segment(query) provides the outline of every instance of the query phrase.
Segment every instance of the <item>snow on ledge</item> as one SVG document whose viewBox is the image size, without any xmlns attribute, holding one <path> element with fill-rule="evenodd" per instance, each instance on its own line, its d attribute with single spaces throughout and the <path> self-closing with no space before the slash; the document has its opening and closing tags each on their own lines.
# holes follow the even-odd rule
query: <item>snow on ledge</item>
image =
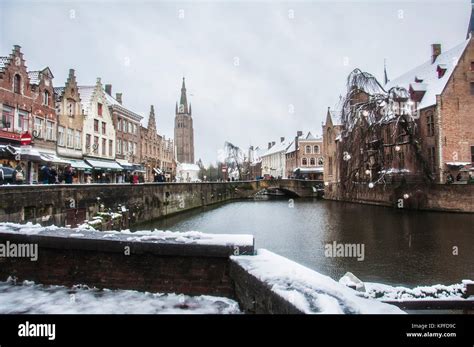
<svg viewBox="0 0 474 347">
<path fill-rule="evenodd" d="M 55 226 L 44 227 L 38 224 L 29 222 L 25 224 L 9 223 L 0 223 L 0 233 L 8 233 L 32 235 L 49 235 L 53 236 L 77 238 L 109 239 L 113 240 L 161 243 L 175 243 L 205 245 L 220 246 L 225 246 L 232 245 L 245 247 L 249 246 L 252 247 L 254 243 L 254 239 L 253 235 L 245 234 L 208 234 L 196 231 L 180 232 L 153 230 L 147 230 L 132 232 L 130 230 L 114 231 L 97 231 L 89 227 L 84 227 L 68 229 Z"/>
<path fill-rule="evenodd" d="M 358 296 L 356 291 L 345 286 L 328 277 L 288 259 L 264 249 L 259 249 L 255 256 L 234 256 L 230 258 L 252 275 L 269 285 L 272 291 L 287 300 L 304 313 L 312 314 L 316 313 L 325 314 L 403 314 L 404 312 L 395 306 Z"/>
</svg>

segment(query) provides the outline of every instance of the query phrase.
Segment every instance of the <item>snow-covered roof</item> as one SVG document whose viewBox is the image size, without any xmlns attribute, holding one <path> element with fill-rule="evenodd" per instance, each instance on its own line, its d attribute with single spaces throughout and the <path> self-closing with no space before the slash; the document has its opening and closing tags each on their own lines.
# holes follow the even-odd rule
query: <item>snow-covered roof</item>
<svg viewBox="0 0 474 347">
<path fill-rule="evenodd" d="M 287 154 L 291 153 L 296 151 L 296 145 L 295 141 L 292 141 L 289 147 L 287 148 L 286 153 Z"/>
<path fill-rule="evenodd" d="M 78 90 L 79 94 L 80 94 L 82 107 L 86 114 L 88 113 L 90 107 L 91 99 L 93 95 L 96 88 L 96 86 L 78 86 Z"/>
<path fill-rule="evenodd" d="M 262 156 L 263 157 L 267 156 L 281 152 L 285 152 L 285 154 L 288 147 L 289 147 L 289 143 L 287 141 L 283 141 L 277 143 L 265 152 Z"/>
<path fill-rule="evenodd" d="M 8 58 L 10 57 L 2 57 L 4 56 L 0 57 L 0 69 L 4 69 L 4 67 L 8 64 L 10 59 Z"/>
<path fill-rule="evenodd" d="M 465 50 L 469 42 L 469 39 L 439 55 L 436 59 L 434 63 L 432 63 L 431 59 L 421 65 L 390 81 L 384 86 L 385 90 L 388 90 L 393 87 L 399 86 L 409 90 L 410 85 L 414 86 L 422 84 L 426 84 L 426 91 L 418 106 L 419 110 L 436 104 L 436 95 L 440 95 L 443 91 L 462 54 Z M 438 65 L 441 65 L 446 68 L 446 71 L 442 77 L 438 79 Z M 418 80 L 422 80 L 422 83 L 415 83 L 415 78 Z"/>
<path fill-rule="evenodd" d="M 141 120 L 143 117 L 127 108 L 122 104 L 118 102 L 115 98 L 110 95 L 104 90 L 104 93 L 106 97 L 106 100 L 109 106 L 117 107 L 118 108 L 127 112 L 129 116 L 132 116 L 138 120 Z"/>
<path fill-rule="evenodd" d="M 54 87 L 53 89 L 56 96 L 56 101 L 59 101 L 64 91 L 65 87 Z"/>
<path fill-rule="evenodd" d="M 29 71 L 28 74 L 28 76 L 30 80 L 30 84 L 34 85 L 38 85 L 40 82 L 40 71 Z"/>
</svg>

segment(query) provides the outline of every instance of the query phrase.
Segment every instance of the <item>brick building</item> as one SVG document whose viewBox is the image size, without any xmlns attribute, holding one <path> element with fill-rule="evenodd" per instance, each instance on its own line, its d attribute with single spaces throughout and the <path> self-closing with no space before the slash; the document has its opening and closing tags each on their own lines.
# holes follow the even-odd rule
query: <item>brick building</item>
<svg viewBox="0 0 474 347">
<path fill-rule="evenodd" d="M 339 182 L 339 153 L 340 151 L 338 147 L 341 139 L 341 132 L 342 126 L 339 120 L 339 115 L 337 112 L 333 111 L 328 108 L 325 124 L 323 126 L 323 153 L 324 175 L 324 181 L 328 183 L 334 183 Z"/>
<path fill-rule="evenodd" d="M 2 112 L 0 130 L 0 144 L 13 146 L 10 151 L 20 154 L 10 158 L 6 156 L 2 158 L 2 165 L 9 166 L 16 166 L 19 162 L 23 167 L 26 182 L 33 182 L 38 180 L 38 171 L 43 162 L 53 158 L 56 146 L 56 114 L 54 102 L 53 75 L 48 67 L 38 71 L 27 71 L 24 57 L 20 46 L 15 45 L 10 56 L 0 57 L 0 107 Z M 22 138 L 28 141 L 20 148 Z"/>
<path fill-rule="evenodd" d="M 309 132 L 304 136 L 302 131 L 298 131 L 294 139 L 291 143 L 286 152 L 286 177 L 291 178 L 323 180 L 323 143 L 322 138 L 316 138 Z"/>
<path fill-rule="evenodd" d="M 192 111 L 191 104 L 188 105 L 186 91 L 185 80 L 183 76 L 180 101 L 178 106 L 176 102 L 174 138 L 176 149 L 176 153 L 177 161 L 181 163 L 187 163 L 194 164 L 194 137 Z"/>
<path fill-rule="evenodd" d="M 105 94 L 110 113 L 113 119 L 115 129 L 116 137 L 115 141 L 116 145 L 115 157 L 117 162 L 124 168 L 124 173 L 127 174 L 134 172 L 146 173 L 141 163 L 141 135 L 140 137 L 141 128 L 140 123 L 143 117 L 125 107 L 122 103 L 122 93 L 116 93 L 115 99 L 112 95 L 112 84 L 105 84 Z M 118 175 L 118 181 L 122 183 L 125 179 L 125 175 Z"/>
<path fill-rule="evenodd" d="M 172 139 L 167 139 L 163 136 L 159 135 L 157 131 L 155 113 L 153 104 L 152 106 L 151 104 L 147 127 L 141 127 L 141 158 L 145 173 L 145 178 L 147 182 L 154 182 L 156 175 L 164 174 L 166 180 L 169 181 L 173 180 L 176 173 L 176 164 L 174 154 L 174 147 Z"/>
<path fill-rule="evenodd" d="M 417 106 L 419 113 L 418 126 L 423 154 L 428 160 L 430 168 L 437 183 L 445 183 L 449 176 L 462 182 L 466 182 L 469 171 L 472 171 L 474 159 L 474 119 L 473 115 L 474 103 L 474 39 L 472 35 L 474 28 L 469 28 L 467 39 L 444 53 L 440 44 L 433 44 L 431 57 L 428 61 L 386 84 L 385 90 L 398 85 L 404 87 L 410 92 L 410 98 Z M 402 168 L 405 158 L 392 151 L 388 155 L 398 159 L 398 166 Z M 421 168 L 412 165 L 411 169 L 419 171 Z M 405 152 L 405 157 L 411 154 Z"/>
</svg>

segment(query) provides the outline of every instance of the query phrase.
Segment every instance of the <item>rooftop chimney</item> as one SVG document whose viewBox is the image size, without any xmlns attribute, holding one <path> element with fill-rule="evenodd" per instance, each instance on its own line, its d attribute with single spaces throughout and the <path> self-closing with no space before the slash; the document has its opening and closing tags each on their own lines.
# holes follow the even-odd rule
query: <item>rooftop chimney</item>
<svg viewBox="0 0 474 347">
<path fill-rule="evenodd" d="M 301 131 L 297 131 L 297 136 L 299 137 L 303 135 L 303 132 Z"/>
<path fill-rule="evenodd" d="M 268 148 L 269 150 L 272 146 L 272 142 L 268 142 Z"/>
<path fill-rule="evenodd" d="M 105 84 L 105 92 L 109 95 L 111 96 L 112 92 L 112 85 L 110 84 Z"/>
<path fill-rule="evenodd" d="M 432 49 L 432 63 L 434 63 L 439 55 L 441 54 L 441 44 L 433 44 L 431 45 Z"/>
<path fill-rule="evenodd" d="M 119 104 L 122 104 L 122 93 L 116 93 L 116 97 L 115 98 Z"/>
<path fill-rule="evenodd" d="M 273 146 L 277 143 L 274 141 L 270 144 Z"/>
<path fill-rule="evenodd" d="M 280 142 L 283 143 L 285 139 L 285 137 L 280 137 Z"/>
</svg>

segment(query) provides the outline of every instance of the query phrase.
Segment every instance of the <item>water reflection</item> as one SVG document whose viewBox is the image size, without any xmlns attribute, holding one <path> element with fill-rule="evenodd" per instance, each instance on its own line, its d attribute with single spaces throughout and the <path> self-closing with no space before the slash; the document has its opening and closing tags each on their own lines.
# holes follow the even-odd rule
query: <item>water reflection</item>
<svg viewBox="0 0 474 347">
<path fill-rule="evenodd" d="M 363 280 L 397 285 L 450 284 L 466 278 L 474 278 L 474 236 L 473 231 L 474 215 L 431 212 L 404 211 L 382 207 L 337 202 L 296 199 L 293 209 L 287 200 L 259 201 L 243 201 L 187 212 L 158 221 L 141 225 L 139 229 L 154 228 L 181 231 L 195 230 L 211 233 L 249 233 L 255 235 L 257 247 L 271 250 L 337 279 L 348 271 L 352 272 Z M 325 256 L 325 244 L 334 242 L 340 243 L 365 244 L 365 261 L 359 261 L 355 258 L 341 257 L 329 258 Z M 453 255 L 453 247 L 458 247 L 459 255 Z"/>
</svg>

